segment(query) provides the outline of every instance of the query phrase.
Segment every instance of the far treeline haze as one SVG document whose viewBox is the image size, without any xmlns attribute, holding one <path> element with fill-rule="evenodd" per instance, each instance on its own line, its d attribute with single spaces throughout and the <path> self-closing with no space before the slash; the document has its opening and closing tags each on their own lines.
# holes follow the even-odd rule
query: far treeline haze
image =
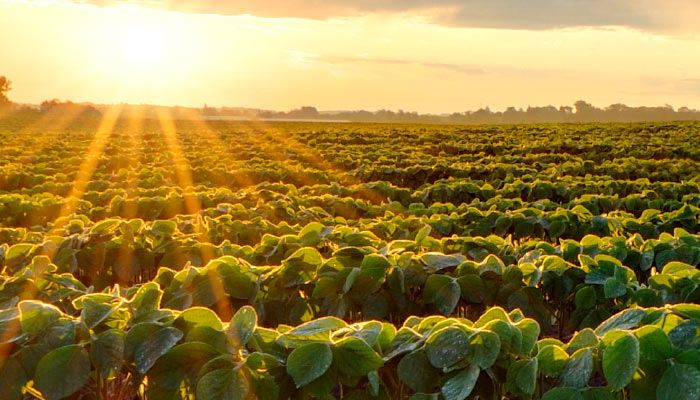
<svg viewBox="0 0 700 400">
<path fill-rule="evenodd" d="M 684 107 L 676 109 L 669 105 L 654 107 L 632 107 L 622 104 L 615 104 L 602 108 L 596 107 L 584 101 L 578 101 L 572 106 L 556 107 L 552 106 L 519 108 L 510 107 L 503 111 L 493 111 L 488 108 L 458 113 L 436 115 L 432 114 L 422 114 L 415 112 L 385 110 L 371 111 L 362 110 L 352 111 L 319 111 L 316 107 L 306 106 L 285 112 L 236 107 L 207 107 L 199 108 L 177 107 L 167 107 L 170 115 L 177 119 L 189 119 L 194 116 L 214 120 L 246 120 L 250 119 L 279 120 L 306 120 L 338 122 L 418 123 L 441 124 L 504 124 L 549 123 L 604 122 L 699 121 L 700 111 Z M 128 115 L 131 110 L 136 115 L 156 117 L 156 110 L 162 106 L 144 106 L 126 105 L 122 111 L 122 115 Z M 53 101 L 43 103 L 40 109 L 44 110 L 57 106 L 64 106 L 72 104 Z M 107 110 L 107 105 L 91 105 L 101 111 Z"/>
<path fill-rule="evenodd" d="M 520 108 L 509 107 L 503 111 L 493 111 L 486 107 L 479 110 L 437 115 L 403 111 L 380 110 L 376 111 L 357 110 L 353 111 L 319 111 L 316 107 L 306 106 L 284 112 L 241 107 L 210 107 L 206 105 L 202 108 L 122 104 L 122 116 L 136 115 L 144 117 L 156 117 L 159 109 L 166 109 L 174 119 L 189 119 L 194 118 L 232 120 L 260 119 L 269 120 L 301 120 L 359 122 L 412 123 L 452 124 L 509 124 L 532 123 L 619 122 L 681 121 L 700 120 L 700 111 L 686 107 L 675 108 L 671 105 L 632 107 L 619 103 L 602 108 L 597 107 L 580 99 L 571 106 L 550 106 Z M 12 88 L 11 83 L 7 78 L 0 76 L 0 111 L 18 113 L 45 112 L 49 110 L 58 111 L 62 108 L 66 109 L 83 108 L 86 114 L 96 114 L 104 112 L 111 105 L 88 103 L 77 103 L 55 99 L 44 101 L 39 105 L 17 104 L 12 102 L 7 95 Z"/>
</svg>

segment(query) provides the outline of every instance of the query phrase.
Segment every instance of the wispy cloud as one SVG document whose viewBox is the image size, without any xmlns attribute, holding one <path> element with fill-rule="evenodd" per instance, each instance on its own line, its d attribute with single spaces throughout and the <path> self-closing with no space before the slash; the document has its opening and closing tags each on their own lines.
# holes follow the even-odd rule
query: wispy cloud
<svg viewBox="0 0 700 400">
<path fill-rule="evenodd" d="M 88 3 L 104 6 L 136 4 L 186 12 L 232 15 L 252 15 L 266 17 L 322 19 L 384 13 L 395 13 L 425 16 L 435 23 L 452 26 L 513 29 L 543 30 L 576 27 L 600 27 L 619 26 L 650 31 L 700 33 L 700 2 L 695 0 L 478 0 L 264 0 L 108 0 L 72 0 L 81 3 Z"/>
<path fill-rule="evenodd" d="M 452 72 L 470 75 L 481 75 L 487 72 L 482 68 L 469 65 L 452 63 L 426 62 L 422 61 L 405 59 L 385 58 L 358 57 L 332 56 L 304 55 L 306 61 L 327 63 L 336 65 L 345 64 L 367 64 L 390 65 L 416 66 L 426 68 L 444 70 Z"/>
</svg>

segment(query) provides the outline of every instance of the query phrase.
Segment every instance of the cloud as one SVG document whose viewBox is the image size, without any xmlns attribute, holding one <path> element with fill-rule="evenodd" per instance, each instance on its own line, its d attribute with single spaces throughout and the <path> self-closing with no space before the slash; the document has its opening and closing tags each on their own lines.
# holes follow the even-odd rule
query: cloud
<svg viewBox="0 0 700 400">
<path fill-rule="evenodd" d="M 380 13 L 404 14 L 425 16 L 433 22 L 448 26 L 540 30 L 576 27 L 597 27 L 620 26 L 649 31 L 670 31 L 700 32 L 700 3 L 696 0 L 263 0 L 109 0 L 73 0 L 82 3 L 90 3 L 104 6 L 133 3 L 186 12 L 232 15 L 251 15 L 263 17 L 321 19 L 356 16 Z"/>
<path fill-rule="evenodd" d="M 700 78 L 688 78 L 684 79 L 680 79 L 675 86 L 678 91 L 696 94 L 700 95 Z"/>
<path fill-rule="evenodd" d="M 427 62 L 404 59 L 381 58 L 359 57 L 322 56 L 311 55 L 307 55 L 303 57 L 305 61 L 319 62 L 337 65 L 344 64 L 368 64 L 391 65 L 410 65 L 433 69 L 444 70 L 469 75 L 481 75 L 487 73 L 484 69 L 470 65 L 447 63 Z"/>
</svg>

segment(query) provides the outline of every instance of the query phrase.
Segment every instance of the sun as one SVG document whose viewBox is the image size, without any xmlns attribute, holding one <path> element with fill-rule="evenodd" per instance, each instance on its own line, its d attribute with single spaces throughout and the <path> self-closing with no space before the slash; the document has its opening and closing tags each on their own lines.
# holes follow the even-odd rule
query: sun
<svg viewBox="0 0 700 400">
<path fill-rule="evenodd" d="M 149 27 L 131 26 L 123 32 L 119 45 L 121 52 L 122 59 L 127 63 L 144 67 L 154 65 L 161 61 L 167 52 L 168 42 L 166 36 L 160 31 Z"/>
</svg>

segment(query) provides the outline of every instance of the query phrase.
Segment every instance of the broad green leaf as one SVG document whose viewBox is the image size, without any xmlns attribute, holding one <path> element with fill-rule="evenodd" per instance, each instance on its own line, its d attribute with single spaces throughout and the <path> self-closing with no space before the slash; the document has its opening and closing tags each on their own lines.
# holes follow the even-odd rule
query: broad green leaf
<svg viewBox="0 0 700 400">
<path fill-rule="evenodd" d="M 546 376 L 551 377 L 558 377 L 559 375 L 566 365 L 569 359 L 569 354 L 560 347 L 556 345 L 549 345 L 541 348 L 537 356 L 540 372 Z"/>
<path fill-rule="evenodd" d="M 583 400 L 615 400 L 615 396 L 610 392 L 610 389 L 602 387 L 589 387 L 581 392 Z"/>
<path fill-rule="evenodd" d="M 469 335 L 462 329 L 456 326 L 449 326 L 431 334 L 428 338 L 425 345 L 426 354 L 432 365 L 438 368 L 446 368 L 456 363 L 461 360 L 469 354 Z"/>
<path fill-rule="evenodd" d="M 446 381 L 441 388 L 441 392 L 445 400 L 465 400 L 472 392 L 477 381 L 481 371 L 479 367 L 473 364 L 468 367 L 460 371 L 455 375 Z"/>
<path fill-rule="evenodd" d="M 577 351 L 571 356 L 559 377 L 560 385 L 568 387 L 581 388 L 587 386 L 593 372 L 594 365 L 593 364 L 592 350 L 589 348 L 585 348 Z"/>
<path fill-rule="evenodd" d="M 51 324 L 59 319 L 63 313 L 55 306 L 38 301 L 32 300 L 26 300 L 20 302 L 18 306 L 20 313 L 20 322 L 23 333 L 31 335 L 37 334 L 41 332 Z"/>
<path fill-rule="evenodd" d="M 151 227 L 151 231 L 154 235 L 165 237 L 169 237 L 173 235 L 177 229 L 177 226 L 176 222 L 169 220 L 157 220 L 152 223 Z"/>
<path fill-rule="evenodd" d="M 157 360 L 155 364 L 148 370 L 146 379 L 149 383 L 149 388 L 156 387 L 169 390 L 177 390 L 182 386 L 183 382 L 194 385 L 198 377 L 205 375 L 199 371 L 206 365 L 221 356 L 221 353 L 208 344 L 199 342 L 186 342 L 173 347 Z"/>
<path fill-rule="evenodd" d="M 445 315 L 450 315 L 453 311 L 460 299 L 461 290 L 459 285 L 454 278 L 446 275 L 436 274 L 432 274 L 427 278 L 424 290 L 424 300 L 429 303 L 434 303 L 439 312 Z"/>
<path fill-rule="evenodd" d="M 591 286 L 585 286 L 576 292 L 575 300 L 576 308 L 579 309 L 584 309 L 586 310 L 591 309 L 595 306 L 596 302 L 596 296 L 595 289 Z"/>
<path fill-rule="evenodd" d="M 291 352 L 287 360 L 287 372 L 293 379 L 297 388 L 304 386 L 323 375 L 329 368 L 333 360 L 333 354 L 328 344 L 320 343 L 309 343 L 297 348 Z"/>
<path fill-rule="evenodd" d="M 489 254 L 483 261 L 479 263 L 479 273 L 482 274 L 486 272 L 493 272 L 499 275 L 503 275 L 504 271 L 505 271 L 506 267 L 502 260 L 493 254 Z"/>
<path fill-rule="evenodd" d="M 73 394 L 82 388 L 88 381 L 90 370 L 90 360 L 87 351 L 78 345 L 70 345 L 53 350 L 41 358 L 36 368 L 36 372 L 34 378 L 36 388 L 42 393 L 47 400 L 57 400 L 65 398 Z"/>
<path fill-rule="evenodd" d="M 116 329 L 110 329 L 97 335 L 90 345 L 90 358 L 92 363 L 103 378 L 107 378 L 117 373 L 121 368 L 124 361 L 125 333 Z"/>
<path fill-rule="evenodd" d="M 346 322 L 336 317 L 322 317 L 300 325 L 284 333 L 277 338 L 277 342 L 288 347 L 297 347 L 310 342 L 330 342 L 330 332 L 348 326 Z"/>
<path fill-rule="evenodd" d="M 604 286 L 604 293 L 606 298 L 615 298 L 620 297 L 626 294 L 627 289 L 625 284 L 619 280 L 613 277 L 606 279 Z"/>
<path fill-rule="evenodd" d="M 542 400 L 584 400 L 579 390 L 575 388 L 567 387 L 556 387 L 549 390 L 542 396 Z"/>
<path fill-rule="evenodd" d="M 257 312 L 250 306 L 244 306 L 239 308 L 232 318 L 226 330 L 226 333 L 230 341 L 235 347 L 240 348 L 245 347 L 245 346 L 253 335 L 257 322 Z"/>
<path fill-rule="evenodd" d="M 581 349 L 584 348 L 597 346 L 599 342 L 598 336 L 596 335 L 594 331 L 589 328 L 587 328 L 577 332 L 565 348 L 568 353 L 572 354 Z"/>
<path fill-rule="evenodd" d="M 434 252 L 424 253 L 421 257 L 421 261 L 423 261 L 428 267 L 433 269 L 438 270 L 455 267 L 457 266 L 466 260 L 466 258 L 460 254 L 456 254 L 448 255 L 440 253 Z"/>
<path fill-rule="evenodd" d="M 497 320 L 506 322 L 510 323 L 510 319 L 507 312 L 501 307 L 491 307 L 484 313 L 480 317 L 474 324 L 474 328 L 480 328 L 487 325 L 492 321 Z"/>
<path fill-rule="evenodd" d="M 596 335 L 603 336 L 609 331 L 617 329 L 628 329 L 636 327 L 642 320 L 646 316 L 646 312 L 642 309 L 636 308 L 631 308 L 622 311 L 614 315 L 599 325 L 595 330 Z"/>
<path fill-rule="evenodd" d="M 692 319 L 700 320 L 700 304 L 695 304 L 684 303 L 680 304 L 676 304 L 671 306 L 671 310 L 675 313 L 687 318 Z"/>
<path fill-rule="evenodd" d="M 380 368 L 383 364 L 383 360 L 364 340 L 353 337 L 346 337 L 333 344 L 333 358 L 340 372 L 350 376 L 358 376 L 365 375 Z"/>
<path fill-rule="evenodd" d="M 183 333 L 178 329 L 170 327 L 165 327 L 151 333 L 148 333 L 136 347 L 134 356 L 135 364 L 139 373 L 144 374 L 153 366 L 157 359 L 167 352 L 171 348 L 183 337 Z"/>
<path fill-rule="evenodd" d="M 639 363 L 640 353 L 640 346 L 635 336 L 626 332 L 623 336 L 617 339 L 605 348 L 603 352 L 603 372 L 609 386 L 614 390 L 619 390 L 625 387 L 630 383 Z"/>
<path fill-rule="evenodd" d="M 356 279 L 361 272 L 360 268 L 356 267 L 352 268 L 346 278 L 342 288 L 344 293 L 347 293 L 352 287 Z"/>
<path fill-rule="evenodd" d="M 154 311 L 158 310 L 163 294 L 163 292 L 156 282 L 149 282 L 140 287 L 132 299 L 132 308 L 133 306 L 135 316 L 145 315 Z"/>
<path fill-rule="evenodd" d="M 675 327 L 668 333 L 668 337 L 673 344 L 674 345 L 682 349 L 695 348 L 700 347 L 700 321 L 696 320 L 688 320 L 681 323 Z"/>
<path fill-rule="evenodd" d="M 397 367 L 397 373 L 401 381 L 416 392 L 429 393 L 434 391 L 438 387 L 440 380 L 440 371 L 432 366 L 424 350 L 416 350 L 402 357 Z"/>
<path fill-rule="evenodd" d="M 532 395 L 535 390 L 537 381 L 538 365 L 538 358 L 533 358 L 529 360 L 518 360 L 509 365 L 507 372 L 507 383 L 513 393 L 520 394 Z"/>
<path fill-rule="evenodd" d="M 514 324 L 520 331 L 522 335 L 522 344 L 520 352 L 526 355 L 530 355 L 533 351 L 535 349 L 540 332 L 540 327 L 538 323 L 532 319 L 526 318 L 521 320 Z"/>
<path fill-rule="evenodd" d="M 210 309 L 202 307 L 191 307 L 180 313 L 173 323 L 173 326 L 184 332 L 187 332 L 196 327 L 209 327 L 216 330 L 223 330 L 223 325 L 218 316 Z"/>
<path fill-rule="evenodd" d="M 483 369 L 488 368 L 494 364 L 499 354 L 501 346 L 499 336 L 492 332 L 483 330 L 475 332 L 469 339 L 469 349 L 470 353 L 469 358 L 471 362 Z"/>
<path fill-rule="evenodd" d="M 208 373 L 201 378 L 197 384 L 196 389 L 196 393 L 197 399 L 243 400 L 248 399 L 250 390 L 248 382 L 239 369 L 226 368 L 213 371 Z"/>
<path fill-rule="evenodd" d="M 640 356 L 647 359 L 661 361 L 671 357 L 673 351 L 671 342 L 665 332 L 656 326 L 648 325 L 637 329 L 634 333 L 639 342 L 640 352 Z"/>
<path fill-rule="evenodd" d="M 658 400 L 697 400 L 700 396 L 700 371 L 696 368 L 692 366 L 684 364 L 674 364 L 667 368 L 660 380 L 656 390 L 656 395 Z"/>
</svg>

